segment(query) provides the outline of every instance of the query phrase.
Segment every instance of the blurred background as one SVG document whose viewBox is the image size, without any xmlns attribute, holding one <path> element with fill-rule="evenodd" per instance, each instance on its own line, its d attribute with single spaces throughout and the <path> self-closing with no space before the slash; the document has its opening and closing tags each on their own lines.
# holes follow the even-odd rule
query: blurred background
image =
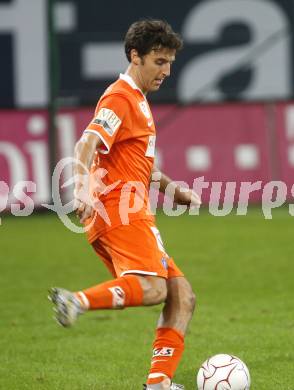
<svg viewBox="0 0 294 390">
<path fill-rule="evenodd" d="M 163 18 L 184 38 L 184 47 L 173 67 L 171 77 L 164 83 L 159 92 L 149 95 L 157 125 L 157 161 L 159 166 L 175 179 L 193 183 L 194 178 L 203 176 L 206 181 L 235 181 L 239 185 L 241 181 L 259 181 L 282 180 L 289 185 L 294 171 L 294 107 L 291 101 L 294 95 L 294 46 L 293 42 L 294 20 L 294 2 L 289 0 L 188 0 L 170 5 L 169 1 L 150 0 L 146 2 L 125 1 L 118 7 L 117 1 L 77 0 L 0 0 L 0 178 L 1 210 L 23 197 L 21 181 L 32 180 L 36 185 L 36 191 L 31 193 L 35 206 L 51 200 L 51 172 L 60 158 L 72 155 L 75 142 L 91 118 L 97 101 L 104 90 L 127 66 L 123 45 L 124 35 L 131 23 L 142 17 Z M 250 194 L 250 201 L 257 202 L 261 200 L 261 190 Z M 203 198 L 207 203 L 211 188 L 203 189 Z"/>
</svg>

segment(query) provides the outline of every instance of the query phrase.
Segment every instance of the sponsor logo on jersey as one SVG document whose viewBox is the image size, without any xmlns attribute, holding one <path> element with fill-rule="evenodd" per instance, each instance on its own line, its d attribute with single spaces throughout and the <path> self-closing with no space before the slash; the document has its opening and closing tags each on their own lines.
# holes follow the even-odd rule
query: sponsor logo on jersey
<svg viewBox="0 0 294 390">
<path fill-rule="evenodd" d="M 113 308 L 120 308 L 124 307 L 125 301 L 125 293 L 123 289 L 119 286 L 115 286 L 110 288 L 109 289 L 113 296 L 113 299 L 112 304 Z"/>
<path fill-rule="evenodd" d="M 162 356 L 169 357 L 173 356 L 174 350 L 174 348 L 166 347 L 161 347 L 163 348 L 158 348 L 153 350 L 153 358 L 155 357 Z"/>
<path fill-rule="evenodd" d="M 102 126 L 105 131 L 111 136 L 113 136 L 113 135 L 119 127 L 121 123 L 121 121 L 119 117 L 111 110 L 106 108 L 101 108 L 103 109 L 100 109 L 96 117 L 94 118 L 93 123 Z"/>
</svg>

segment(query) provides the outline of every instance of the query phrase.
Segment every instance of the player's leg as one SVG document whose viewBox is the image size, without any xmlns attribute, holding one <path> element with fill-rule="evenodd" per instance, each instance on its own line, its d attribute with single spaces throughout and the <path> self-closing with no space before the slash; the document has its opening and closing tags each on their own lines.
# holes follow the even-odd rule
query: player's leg
<svg viewBox="0 0 294 390">
<path fill-rule="evenodd" d="M 181 358 L 184 348 L 184 339 L 188 325 L 192 317 L 195 305 L 195 296 L 189 283 L 183 276 L 168 278 L 167 285 L 168 291 L 165 305 L 159 319 L 156 335 L 153 346 L 153 355 L 150 370 L 147 381 L 148 389 L 152 390 L 162 389 L 165 385 L 169 389 L 168 385 L 173 377 Z"/>
<path fill-rule="evenodd" d="M 127 274 L 117 278 L 117 270 L 119 273 L 119 268 L 118 264 L 122 264 L 126 263 L 126 259 L 119 253 L 115 253 L 116 261 L 116 268 L 114 265 L 110 253 L 107 237 L 102 240 L 98 240 L 92 243 L 93 248 L 97 254 L 102 260 L 114 278 L 111 280 L 81 291 L 73 292 L 58 288 L 51 289 L 49 297 L 56 307 L 56 319 L 61 325 L 66 327 L 70 326 L 77 320 L 78 316 L 88 310 L 111 309 L 117 309 L 127 307 L 146 305 L 146 306 L 159 304 L 165 301 L 167 294 L 166 278 L 151 275 Z M 111 247 L 115 247 L 114 242 Z M 131 268 L 140 268 L 140 266 Z"/>
<path fill-rule="evenodd" d="M 70 326 L 75 321 L 79 314 L 87 310 L 107 309 L 146 305 L 154 305 L 165 301 L 167 292 L 166 282 L 167 270 L 161 260 L 163 255 L 159 252 L 154 257 L 154 245 L 156 245 L 156 240 L 154 234 L 147 223 L 139 220 L 130 225 L 122 226 L 118 227 L 103 235 L 92 244 L 96 252 L 103 261 L 115 279 L 100 284 L 73 294 L 65 290 L 55 288 L 51 292 L 51 298 L 57 309 L 57 320 L 64 326 Z"/>
<path fill-rule="evenodd" d="M 143 220 L 138 220 L 129 225 L 123 226 L 113 229 L 99 238 L 93 245 L 96 252 L 103 260 L 116 278 L 112 280 L 82 291 L 77 294 L 80 299 L 86 303 L 86 308 L 93 309 L 108 309 L 112 308 L 158 304 L 165 301 L 167 292 L 166 282 L 167 270 L 161 260 L 163 256 L 158 250 L 155 255 L 156 238 L 152 230 L 153 226 Z"/>
<path fill-rule="evenodd" d="M 166 280 L 163 278 L 155 276 L 144 276 L 128 274 L 124 276 L 99 284 L 85 290 L 77 292 L 71 292 L 64 289 L 56 288 L 51 289 L 50 294 L 50 298 L 56 307 L 56 319 L 61 325 L 67 327 L 73 325 L 79 315 L 88 310 L 111 309 L 121 309 L 126 307 L 155 305 L 165 301 L 167 293 Z"/>
<path fill-rule="evenodd" d="M 127 274 L 115 279 L 96 285 L 92 287 L 76 293 L 76 295 L 85 305 L 84 309 L 94 310 L 105 309 L 113 309 L 137 306 L 143 306 L 156 305 L 165 301 L 167 294 L 167 290 L 166 279 L 161 277 L 146 275 L 146 276 L 131 274 Z"/>
<path fill-rule="evenodd" d="M 188 325 L 192 317 L 194 311 L 196 299 L 191 286 L 185 277 L 174 277 L 167 280 L 167 299 L 166 301 L 158 322 L 158 328 L 174 328 L 178 330 L 181 334 L 185 335 L 187 330 Z"/>
</svg>

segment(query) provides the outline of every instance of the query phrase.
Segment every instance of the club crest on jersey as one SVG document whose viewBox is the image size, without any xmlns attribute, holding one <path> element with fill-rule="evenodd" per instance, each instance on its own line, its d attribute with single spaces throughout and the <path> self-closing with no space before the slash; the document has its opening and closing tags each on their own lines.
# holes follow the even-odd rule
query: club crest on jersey
<svg viewBox="0 0 294 390">
<path fill-rule="evenodd" d="M 97 124 L 103 127 L 103 128 L 110 136 L 114 136 L 113 135 L 119 127 L 121 123 L 121 121 L 119 117 L 111 110 L 106 108 L 101 108 L 98 113 L 96 117 L 94 119 L 92 123 Z"/>
<path fill-rule="evenodd" d="M 161 260 L 161 262 L 164 268 L 167 269 L 168 269 L 168 266 L 167 261 L 165 257 L 164 256 Z"/>
<path fill-rule="evenodd" d="M 155 357 L 162 356 L 169 357 L 173 356 L 174 350 L 174 348 L 164 347 L 162 348 L 157 348 L 153 350 L 153 358 Z"/>
<path fill-rule="evenodd" d="M 145 155 L 147 157 L 155 157 L 155 148 L 156 140 L 156 136 L 151 135 L 150 137 L 149 135 L 147 147 Z"/>
<path fill-rule="evenodd" d="M 150 119 L 151 118 L 151 114 L 147 103 L 146 101 L 143 101 L 139 103 L 139 106 L 142 112 L 147 119 Z"/>
</svg>

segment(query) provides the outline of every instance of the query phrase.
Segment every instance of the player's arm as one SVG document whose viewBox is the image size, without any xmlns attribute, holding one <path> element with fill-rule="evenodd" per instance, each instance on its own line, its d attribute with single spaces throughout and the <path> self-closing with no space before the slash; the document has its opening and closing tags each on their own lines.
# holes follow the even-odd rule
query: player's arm
<svg viewBox="0 0 294 390">
<path fill-rule="evenodd" d="M 191 189 L 184 188 L 179 185 L 166 175 L 163 173 L 154 165 L 152 170 L 152 174 L 156 173 L 160 173 L 160 192 L 165 193 L 168 185 L 170 190 L 174 195 L 174 199 L 175 203 L 182 205 L 186 205 L 200 207 L 201 203 L 201 200 L 197 193 L 196 193 Z"/>
<path fill-rule="evenodd" d="M 107 96 L 101 101 L 97 105 L 94 116 L 84 132 L 81 138 L 76 145 L 75 150 L 75 162 L 74 166 L 75 184 L 75 204 L 76 212 L 79 217 L 81 222 L 83 222 L 92 215 L 93 210 L 92 205 L 92 198 L 89 187 L 90 176 L 89 171 L 94 159 L 96 151 L 103 154 L 108 154 L 112 146 L 116 139 L 117 133 L 123 121 L 125 122 L 125 126 L 128 126 L 126 117 L 129 111 L 129 104 L 126 98 L 114 95 Z"/>
<path fill-rule="evenodd" d="M 74 154 L 74 163 L 73 167 L 75 182 L 74 196 L 76 213 L 79 218 L 81 223 L 91 216 L 93 210 L 91 204 L 89 194 L 89 176 L 90 168 L 94 160 L 95 152 L 102 144 L 102 142 L 98 135 L 93 133 L 85 132 L 80 139 L 76 144 Z"/>
</svg>

